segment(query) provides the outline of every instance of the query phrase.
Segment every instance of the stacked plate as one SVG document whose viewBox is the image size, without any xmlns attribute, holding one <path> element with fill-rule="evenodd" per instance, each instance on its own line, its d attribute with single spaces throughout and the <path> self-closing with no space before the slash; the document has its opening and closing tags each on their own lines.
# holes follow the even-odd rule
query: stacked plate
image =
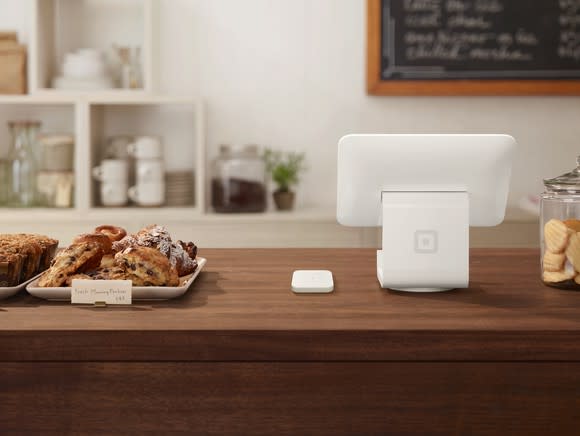
<svg viewBox="0 0 580 436">
<path fill-rule="evenodd" d="M 189 206 L 194 204 L 194 178 L 192 170 L 184 170 L 182 171 L 168 171 L 166 174 L 166 206 Z"/>
</svg>

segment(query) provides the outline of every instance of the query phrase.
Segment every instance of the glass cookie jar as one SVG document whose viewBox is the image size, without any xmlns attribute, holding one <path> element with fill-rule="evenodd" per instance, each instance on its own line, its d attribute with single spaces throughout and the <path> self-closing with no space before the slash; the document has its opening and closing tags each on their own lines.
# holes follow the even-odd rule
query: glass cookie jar
<svg viewBox="0 0 580 436">
<path fill-rule="evenodd" d="M 237 147 L 233 149 L 225 145 L 221 145 L 219 155 L 212 165 L 211 201 L 214 211 L 220 213 L 257 213 L 266 211 L 266 179 L 265 164 L 258 152 L 258 146 L 248 145 L 242 148 Z"/>
<path fill-rule="evenodd" d="M 546 190 L 541 197 L 541 256 L 542 280 L 547 285 L 560 288 L 580 290 L 580 157 L 577 158 L 577 169 L 558 177 L 544 180 Z"/>
</svg>

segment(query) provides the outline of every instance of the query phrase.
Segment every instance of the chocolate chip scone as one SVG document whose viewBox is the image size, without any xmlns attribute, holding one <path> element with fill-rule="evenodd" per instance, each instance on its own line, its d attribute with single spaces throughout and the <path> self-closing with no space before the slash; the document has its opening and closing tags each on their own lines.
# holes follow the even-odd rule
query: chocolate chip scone
<svg viewBox="0 0 580 436">
<path fill-rule="evenodd" d="M 128 275 L 125 268 L 116 266 L 110 266 L 102 267 L 94 271 L 89 272 L 90 278 L 94 280 L 128 280 Z"/>
<path fill-rule="evenodd" d="M 101 233 L 94 233 L 90 234 L 86 233 L 76 236 L 73 240 L 73 244 L 77 244 L 85 242 L 92 242 L 96 243 L 101 246 L 102 251 L 105 255 L 112 254 L 112 243 L 110 239 L 105 235 Z"/>
<path fill-rule="evenodd" d="M 70 287 L 72 286 L 72 281 L 76 279 L 83 280 L 92 280 L 92 279 L 89 275 L 80 273 L 82 274 L 77 274 L 69 276 L 67 278 L 65 282 L 65 286 Z"/>
<path fill-rule="evenodd" d="M 112 254 L 105 254 L 103 257 L 99 268 L 104 268 L 111 267 L 115 266 L 114 259 L 114 255 Z"/>
<path fill-rule="evenodd" d="M 52 263 L 51 267 L 43 274 L 38 283 L 39 287 L 59 287 L 65 285 L 70 276 L 96 269 L 100 264 L 103 254 L 102 248 L 99 244 L 92 242 L 84 242 L 86 243 L 73 244 L 58 254 Z"/>
<path fill-rule="evenodd" d="M 137 246 L 128 248 L 119 253 L 115 256 L 115 262 L 117 266 L 125 269 L 127 273 L 127 279 L 132 280 L 134 286 L 178 286 L 179 282 L 179 278 L 176 269 L 171 266 L 169 259 L 158 250 L 153 248 Z"/>
</svg>

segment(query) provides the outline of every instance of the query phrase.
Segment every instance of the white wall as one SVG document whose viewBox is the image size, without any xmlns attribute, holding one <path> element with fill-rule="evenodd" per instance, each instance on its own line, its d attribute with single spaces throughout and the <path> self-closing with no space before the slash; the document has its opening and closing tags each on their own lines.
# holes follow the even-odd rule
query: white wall
<svg viewBox="0 0 580 436">
<path fill-rule="evenodd" d="M 18 33 L 20 42 L 24 43 L 28 43 L 28 36 L 29 14 L 31 10 L 31 5 L 30 0 L 0 0 L 0 31 L 14 31 Z"/>
<path fill-rule="evenodd" d="M 580 98 L 526 97 L 400 98 L 370 97 L 365 94 L 365 0 L 163 0 L 161 12 L 163 88 L 171 92 L 197 92 L 209 101 L 208 138 L 210 144 L 254 142 L 279 148 L 307 150 L 311 168 L 301 188 L 300 196 L 302 203 L 334 206 L 336 143 L 342 135 L 354 132 L 411 133 L 415 132 L 506 133 L 514 135 L 520 143 L 512 187 L 512 203 L 526 193 L 541 192 L 541 178 L 557 175 L 572 168 L 580 151 Z"/>
<path fill-rule="evenodd" d="M 521 142 L 512 185 L 512 203 L 525 193 L 541 191 L 541 177 L 557 175 L 572 168 L 580 148 L 580 98 L 494 98 L 443 98 L 423 97 L 403 98 L 369 97 L 365 92 L 365 0 L 160 0 L 162 89 L 167 92 L 200 94 L 208 100 L 208 141 L 212 147 L 222 142 L 237 143 L 257 143 L 278 148 L 306 150 L 311 167 L 300 189 L 300 203 L 334 206 L 336 143 L 342 135 L 354 132 L 499 132 L 513 134 Z M 28 1 L 0 0 L 0 29 L 15 29 L 22 32 L 22 40 L 26 41 L 26 9 Z"/>
</svg>

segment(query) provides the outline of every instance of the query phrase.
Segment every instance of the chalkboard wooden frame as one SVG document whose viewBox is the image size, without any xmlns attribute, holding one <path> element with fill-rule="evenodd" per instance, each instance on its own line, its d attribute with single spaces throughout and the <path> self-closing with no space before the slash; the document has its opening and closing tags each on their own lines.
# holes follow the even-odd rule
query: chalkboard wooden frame
<svg viewBox="0 0 580 436">
<path fill-rule="evenodd" d="M 434 80 L 402 80 L 390 81 L 381 79 L 381 63 L 382 13 L 381 8 L 382 0 L 367 0 L 367 93 L 371 95 L 394 96 L 420 95 L 429 96 L 493 95 L 580 95 L 580 80 L 446 80 L 442 81 Z"/>
</svg>

